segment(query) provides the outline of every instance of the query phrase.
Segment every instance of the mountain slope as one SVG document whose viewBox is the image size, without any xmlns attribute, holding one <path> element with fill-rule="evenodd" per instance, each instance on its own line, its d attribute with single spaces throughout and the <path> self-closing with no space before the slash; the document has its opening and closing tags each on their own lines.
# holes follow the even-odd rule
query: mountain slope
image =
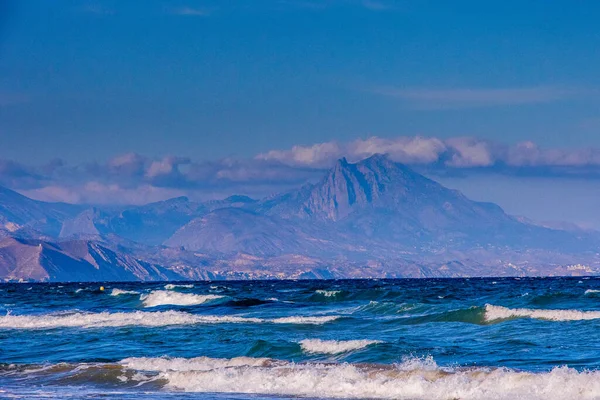
<svg viewBox="0 0 600 400">
<path fill-rule="evenodd" d="M 257 255 L 266 256 L 278 255 L 288 253 L 304 253 L 323 254 L 338 248 L 338 244 L 319 236 L 323 232 L 304 223 L 297 224 L 283 219 L 258 213 L 240 208 L 233 207 L 217 209 L 202 217 L 193 220 L 178 230 L 164 245 L 174 247 L 182 247 L 187 250 L 210 252 L 218 252 L 227 254 L 241 252 Z"/>
<path fill-rule="evenodd" d="M 60 238 L 74 238 L 91 235 L 106 235 L 113 234 L 121 237 L 148 245 L 158 245 L 175 233 L 176 230 L 191 220 L 207 212 L 207 208 L 200 203 L 193 202 L 184 196 L 141 206 L 126 207 L 119 209 L 100 209 L 96 207 L 89 208 L 64 222 L 60 234 Z"/>
<path fill-rule="evenodd" d="M 53 236 L 58 236 L 62 226 L 63 221 L 77 213 L 81 207 L 60 203 L 49 203 L 33 200 L 14 191 L 0 186 L 0 229 L 11 232 L 16 232 L 22 229 L 28 229 L 35 230 L 43 234 Z"/>
<path fill-rule="evenodd" d="M 176 232 L 165 244 L 203 251 L 242 252 L 253 254 L 283 254 L 292 252 L 309 256 L 326 257 L 336 256 L 353 258 L 378 257 L 397 257 L 407 254 L 424 254 L 445 249 L 507 248 L 520 249 L 535 248 L 562 249 L 568 251 L 590 250 L 599 240 L 591 235 L 578 235 L 525 223 L 507 214 L 495 204 L 472 201 L 457 191 L 449 189 L 401 164 L 393 162 L 384 156 L 376 155 L 354 164 L 341 159 L 318 183 L 252 203 L 235 211 L 231 208 L 224 208 L 191 222 Z"/>
<path fill-rule="evenodd" d="M 87 241 L 71 241 L 60 243 L 53 243 L 37 240 L 30 240 L 10 238 L 0 239 L 0 278 L 10 280 L 61 281 L 125 281 L 178 279 L 178 275 L 161 267 L 145 262 L 123 253 L 118 253 L 98 243 Z"/>
<path fill-rule="evenodd" d="M 448 189 L 401 164 L 393 162 L 383 155 L 376 155 L 355 164 L 350 164 L 344 159 L 339 160 L 320 182 L 297 191 L 273 198 L 263 203 L 265 212 L 270 215 L 340 221 L 361 210 L 386 210 L 409 219 L 416 217 L 422 225 L 428 228 L 445 227 L 451 222 L 457 221 L 481 224 L 483 219 L 486 223 L 496 224 L 515 221 L 495 205 L 471 201 L 457 191 Z"/>
</svg>

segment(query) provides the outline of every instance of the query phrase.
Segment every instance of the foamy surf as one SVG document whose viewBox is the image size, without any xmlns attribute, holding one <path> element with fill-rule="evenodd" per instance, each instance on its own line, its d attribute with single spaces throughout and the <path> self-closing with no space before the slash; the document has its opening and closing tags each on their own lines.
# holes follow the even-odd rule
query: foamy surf
<svg viewBox="0 0 600 400">
<path fill-rule="evenodd" d="M 365 348 L 371 345 L 381 343 L 381 341 L 375 340 L 349 340 L 345 341 L 339 340 L 306 339 L 299 342 L 301 349 L 307 353 L 338 354 L 361 349 Z"/>
<path fill-rule="evenodd" d="M 167 290 L 173 290 L 179 288 L 194 288 L 194 285 L 192 284 L 167 284 L 163 287 Z"/>
<path fill-rule="evenodd" d="M 338 316 L 292 316 L 288 317 L 284 317 L 267 320 L 273 323 L 280 324 L 309 324 L 318 325 L 334 321 L 340 318 Z"/>
<path fill-rule="evenodd" d="M 121 361 L 122 367 L 146 373 L 153 373 L 165 380 L 167 388 L 189 392 L 236 393 L 331 398 L 349 398 L 435 400 L 459 399 L 464 400 L 512 400 L 597 399 L 600 395 L 600 372 L 580 372 L 566 367 L 555 368 L 549 372 L 541 373 L 520 372 L 504 368 L 495 369 L 483 368 L 456 369 L 439 367 L 432 359 L 410 359 L 394 366 L 359 364 L 329 364 L 297 363 L 261 358 L 242 357 L 229 359 L 216 359 L 201 357 L 192 359 L 176 358 L 129 358 Z"/>
<path fill-rule="evenodd" d="M 315 293 L 319 294 L 325 297 L 334 297 L 341 293 L 341 291 L 339 290 L 316 290 Z"/>
<path fill-rule="evenodd" d="M 496 306 L 487 304 L 485 307 L 485 320 L 489 322 L 497 320 L 517 318 L 528 318 L 555 321 L 568 321 L 591 320 L 600 319 L 600 311 L 589 311 L 571 310 L 567 309 L 563 310 L 559 309 L 535 309 L 517 308 L 513 309 L 500 306 Z"/>
<path fill-rule="evenodd" d="M 177 311 L 150 312 L 137 311 L 133 312 L 120 312 L 82 313 L 34 315 L 15 315 L 9 314 L 0 317 L 0 329 L 19 329 L 23 330 L 34 329 L 79 328 L 98 328 L 131 326 L 138 327 L 157 327 L 179 325 L 239 323 L 252 324 L 266 324 L 270 323 L 281 324 L 295 324 L 318 325 L 333 321 L 338 317 L 333 316 L 323 317 L 304 317 L 300 316 L 271 319 L 256 318 L 233 315 L 198 315 Z"/>
<path fill-rule="evenodd" d="M 111 292 L 111 296 L 129 295 L 138 294 L 140 293 L 136 291 L 121 290 L 123 289 L 113 288 Z"/>
<path fill-rule="evenodd" d="M 202 295 L 169 291 L 153 291 L 140 297 L 145 307 L 155 307 L 165 305 L 173 305 L 186 306 L 199 305 L 211 301 L 223 298 L 223 296 L 208 294 L 210 295 Z"/>
</svg>

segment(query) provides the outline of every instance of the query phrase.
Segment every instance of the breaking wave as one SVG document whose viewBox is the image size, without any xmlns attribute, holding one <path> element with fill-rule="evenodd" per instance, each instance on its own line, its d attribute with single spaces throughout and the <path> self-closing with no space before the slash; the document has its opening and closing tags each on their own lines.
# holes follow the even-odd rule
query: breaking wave
<svg viewBox="0 0 600 400">
<path fill-rule="evenodd" d="M 215 295 L 201 295 L 168 291 L 153 291 L 146 295 L 142 295 L 141 298 L 145 307 L 153 307 L 165 305 L 170 305 L 189 306 L 202 304 L 206 302 L 223 298 L 223 296 Z"/>
<path fill-rule="evenodd" d="M 491 321 L 516 318 L 528 318 L 555 321 L 567 321 L 590 320 L 600 319 L 600 311 L 589 311 L 571 310 L 567 309 L 563 310 L 559 309 L 528 309 L 524 308 L 520 309 L 513 309 L 500 306 L 496 306 L 487 304 L 485 307 L 485 317 L 486 321 Z"/>
<path fill-rule="evenodd" d="M 143 327 L 158 327 L 176 325 L 210 324 L 227 323 L 245 323 L 249 324 L 260 323 L 293 324 L 322 324 L 333 321 L 339 317 L 334 316 L 318 317 L 305 317 L 301 316 L 271 319 L 267 319 L 229 315 L 198 315 L 177 311 L 150 312 L 137 311 L 133 312 L 120 312 L 82 313 L 34 315 L 13 315 L 9 314 L 0 317 L 0 329 L 44 329 L 67 328 L 97 328 L 130 326 Z"/>
<path fill-rule="evenodd" d="M 158 375 L 167 388 L 189 392 L 234 393 L 337 398 L 360 398 L 428 400 L 446 400 L 450 399 L 473 400 L 493 399 L 497 400 L 520 399 L 534 400 L 573 399 L 597 399 L 600 393 L 600 372 L 581 372 L 565 367 L 557 367 L 549 372 L 539 373 L 521 372 L 504 368 L 443 368 L 438 366 L 433 359 L 409 359 L 395 366 L 364 364 L 327 364 L 297 363 L 261 358 L 242 357 L 229 359 L 217 359 L 201 357 L 192 359 L 174 358 L 130 358 L 120 361 L 124 368 Z"/>
<path fill-rule="evenodd" d="M 116 296 L 130 294 L 139 294 L 139 292 L 135 291 L 121 290 L 123 289 L 114 288 L 111 292 L 111 296 Z"/>
<path fill-rule="evenodd" d="M 280 324 L 305 324 L 318 325 L 337 320 L 340 316 L 291 316 L 289 317 L 285 317 L 268 320 L 270 322 Z"/>
<path fill-rule="evenodd" d="M 381 341 L 375 340 L 350 340 L 344 341 L 332 340 L 310 339 L 306 339 L 299 342 L 304 352 L 311 353 L 334 354 L 343 353 L 364 348 L 371 345 L 381 343 Z"/>
<path fill-rule="evenodd" d="M 167 284 L 163 287 L 167 290 L 173 290 L 177 288 L 194 288 L 194 285 L 192 284 Z"/>
<path fill-rule="evenodd" d="M 592 289 L 588 289 L 583 293 L 586 295 L 600 295 L 600 290 Z"/>
<path fill-rule="evenodd" d="M 319 294 L 325 297 L 334 297 L 343 292 L 340 291 L 342 290 L 316 290 L 315 293 L 318 294 Z"/>
</svg>

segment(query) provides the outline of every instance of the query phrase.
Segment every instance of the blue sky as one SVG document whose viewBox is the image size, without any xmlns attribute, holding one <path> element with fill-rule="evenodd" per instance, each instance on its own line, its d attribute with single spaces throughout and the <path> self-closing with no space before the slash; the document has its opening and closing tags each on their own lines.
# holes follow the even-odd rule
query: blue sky
<svg viewBox="0 0 600 400">
<path fill-rule="evenodd" d="M 395 152 L 397 160 L 429 167 L 435 162 L 436 175 L 477 198 L 490 201 L 492 192 L 502 206 L 542 219 L 559 218 L 600 227 L 591 206 L 575 213 L 539 211 L 533 195 L 512 207 L 509 193 L 532 179 L 554 199 L 567 188 L 593 200 L 597 189 L 600 140 L 600 3 L 593 1 L 408 1 L 376 0 L 170 1 L 4 0 L 0 8 L 0 183 L 44 199 L 80 202 L 95 198 L 94 190 L 114 189 L 114 199 L 129 189 L 134 203 L 202 189 L 202 196 L 238 191 L 258 194 L 299 184 L 338 155 L 367 155 L 355 142 L 373 137 L 396 145 L 374 146 Z M 414 160 L 396 150 L 416 136 L 442 142 L 432 154 L 430 146 Z M 310 149 L 319 142 L 338 146 L 315 160 L 288 158 L 294 146 Z M 138 180 L 123 180 L 114 163 L 131 162 Z M 481 173 L 494 178 L 482 180 L 496 185 L 493 190 L 482 186 Z M 469 153 L 458 151 L 470 142 Z"/>
</svg>

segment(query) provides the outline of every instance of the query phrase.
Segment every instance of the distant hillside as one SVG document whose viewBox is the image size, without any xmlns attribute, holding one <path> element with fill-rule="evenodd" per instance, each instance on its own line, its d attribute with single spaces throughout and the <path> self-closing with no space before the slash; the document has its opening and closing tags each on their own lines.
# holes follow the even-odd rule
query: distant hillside
<svg viewBox="0 0 600 400">
<path fill-rule="evenodd" d="M 69 280 L 123 280 L 257 278 L 311 277 L 364 277 L 580 274 L 595 274 L 599 264 L 597 252 L 600 242 L 598 232 L 537 225 L 526 219 L 509 216 L 496 204 L 476 202 L 380 154 L 352 164 L 342 159 L 317 182 L 289 192 L 258 200 L 240 196 L 202 203 L 183 197 L 145 205 L 113 208 L 77 206 L 39 202 L 0 187 L 0 279 Z"/>
</svg>

